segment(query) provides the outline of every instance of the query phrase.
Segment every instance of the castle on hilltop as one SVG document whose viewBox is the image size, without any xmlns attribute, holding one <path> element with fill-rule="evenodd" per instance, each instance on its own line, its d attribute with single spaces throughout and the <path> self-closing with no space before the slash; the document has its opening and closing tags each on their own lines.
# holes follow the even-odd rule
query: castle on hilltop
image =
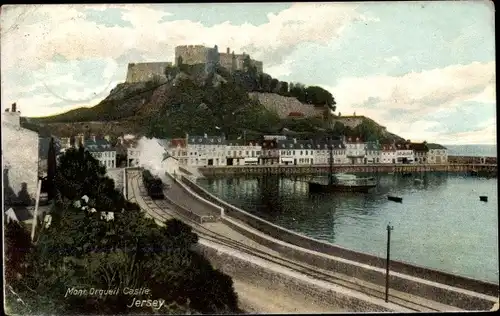
<svg viewBox="0 0 500 316">
<path fill-rule="evenodd" d="M 228 48 L 225 53 L 219 53 L 217 45 L 212 48 L 201 45 L 184 45 L 175 47 L 175 60 L 174 62 L 177 67 L 180 63 L 189 65 L 204 64 L 206 73 L 214 70 L 216 65 L 219 65 L 231 72 L 244 69 L 244 62 L 246 58 L 251 56 L 244 54 L 236 54 Z M 149 62 L 147 63 L 129 63 L 127 72 L 126 83 L 133 83 L 148 81 L 157 76 L 164 77 L 165 67 L 172 66 L 173 62 Z M 263 72 L 263 63 L 259 61 L 250 58 L 250 65 L 254 66 L 259 74 Z"/>
</svg>

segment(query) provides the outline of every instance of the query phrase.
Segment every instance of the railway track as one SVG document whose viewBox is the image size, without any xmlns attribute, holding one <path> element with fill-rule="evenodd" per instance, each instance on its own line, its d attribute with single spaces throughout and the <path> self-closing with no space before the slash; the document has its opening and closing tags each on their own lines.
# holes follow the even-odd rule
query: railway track
<svg viewBox="0 0 500 316">
<path fill-rule="evenodd" d="M 347 277 L 339 277 L 319 270 L 315 267 L 271 254 L 265 251 L 248 246 L 240 242 L 225 236 L 204 226 L 189 218 L 174 211 L 175 207 L 181 207 L 178 205 L 174 205 L 164 200 L 153 200 L 148 196 L 144 196 L 145 192 L 139 192 L 139 197 L 143 199 L 146 204 L 155 215 L 163 220 L 174 218 L 181 220 L 191 226 L 194 231 L 201 237 L 205 239 L 225 246 L 235 250 L 240 251 L 279 265 L 321 281 L 341 286 L 364 294 L 377 299 L 385 299 L 385 291 L 379 289 L 378 285 L 368 286 L 351 280 Z M 418 312 L 426 311 L 431 312 L 442 311 L 442 310 L 409 300 L 400 294 L 395 294 L 391 291 L 389 302 L 398 306 Z M 137 195 L 132 186 L 133 193 L 137 200 Z M 133 180 L 140 180 L 137 177 Z M 169 210 L 168 214 L 165 209 Z"/>
</svg>

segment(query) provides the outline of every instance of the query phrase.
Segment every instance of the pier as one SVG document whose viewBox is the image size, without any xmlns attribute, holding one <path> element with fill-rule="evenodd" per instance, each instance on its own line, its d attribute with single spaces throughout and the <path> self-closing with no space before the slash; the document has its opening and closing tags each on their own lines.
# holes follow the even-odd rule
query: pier
<svg viewBox="0 0 500 316">
<path fill-rule="evenodd" d="M 407 173 L 438 172 L 463 173 L 475 172 L 487 174 L 497 174 L 497 164 L 482 164 L 477 164 L 385 164 L 335 165 L 333 167 L 333 172 L 338 173 Z M 273 174 L 280 175 L 325 175 L 329 173 L 330 169 L 329 165 L 256 165 L 251 166 L 211 166 L 198 168 L 204 176 L 209 176 L 232 175 L 236 174 L 247 175 Z"/>
</svg>

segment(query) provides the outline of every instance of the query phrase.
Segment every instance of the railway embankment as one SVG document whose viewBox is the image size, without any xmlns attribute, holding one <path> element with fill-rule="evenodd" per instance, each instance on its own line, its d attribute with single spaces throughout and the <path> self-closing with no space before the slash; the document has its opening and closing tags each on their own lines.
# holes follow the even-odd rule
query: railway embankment
<svg viewBox="0 0 500 316">
<path fill-rule="evenodd" d="M 289 258 L 324 269 L 334 271 L 350 276 L 381 285 L 385 284 L 385 259 L 347 249 L 313 239 L 275 225 L 231 205 L 209 193 L 191 180 L 183 176 L 180 180 L 193 191 L 207 200 L 224 208 L 224 215 L 222 221 L 233 229 L 267 247 L 279 252 Z M 436 300 L 441 303 L 468 310 L 489 310 L 494 303 L 498 295 L 498 285 L 454 275 L 439 271 L 391 260 L 391 268 L 390 283 L 392 289 L 408 293 L 431 300 Z"/>
</svg>

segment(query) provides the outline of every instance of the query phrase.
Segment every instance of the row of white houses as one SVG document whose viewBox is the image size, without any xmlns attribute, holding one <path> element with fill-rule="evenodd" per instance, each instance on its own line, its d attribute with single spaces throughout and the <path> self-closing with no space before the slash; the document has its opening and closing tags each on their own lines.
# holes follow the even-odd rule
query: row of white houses
<svg viewBox="0 0 500 316">
<path fill-rule="evenodd" d="M 161 141 L 167 153 L 177 159 L 180 164 L 194 167 L 217 166 L 262 165 L 276 164 L 283 165 L 325 165 L 330 163 L 330 149 L 334 164 L 387 164 L 410 163 L 447 163 L 447 149 L 439 144 L 413 143 L 407 142 L 403 143 L 383 144 L 376 142 L 363 142 L 359 139 L 349 138 L 342 140 L 320 141 L 289 139 L 283 137 L 265 136 L 262 141 L 248 140 L 227 140 L 222 136 L 188 136 L 181 138 Z M 128 166 L 135 166 L 139 165 L 137 149 L 128 148 Z"/>
</svg>

